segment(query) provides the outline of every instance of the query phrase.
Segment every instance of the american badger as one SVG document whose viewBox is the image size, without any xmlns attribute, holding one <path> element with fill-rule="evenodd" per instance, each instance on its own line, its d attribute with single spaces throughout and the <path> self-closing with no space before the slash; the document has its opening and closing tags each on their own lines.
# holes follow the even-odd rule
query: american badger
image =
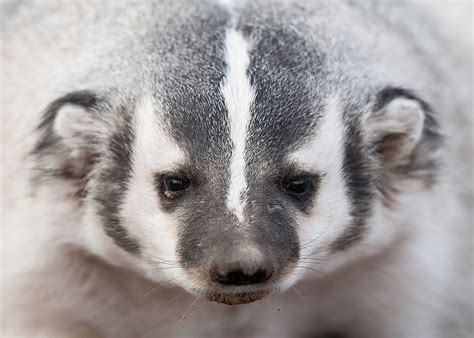
<svg viewBox="0 0 474 338">
<path fill-rule="evenodd" d="M 471 190 L 471 62 L 438 30 L 434 19 L 418 4 L 359 1 L 140 1 L 104 2 L 82 1 L 71 2 L 3 2 L 2 116 L 3 126 L 2 336 L 53 337 L 465 337 L 472 331 Z"/>
</svg>

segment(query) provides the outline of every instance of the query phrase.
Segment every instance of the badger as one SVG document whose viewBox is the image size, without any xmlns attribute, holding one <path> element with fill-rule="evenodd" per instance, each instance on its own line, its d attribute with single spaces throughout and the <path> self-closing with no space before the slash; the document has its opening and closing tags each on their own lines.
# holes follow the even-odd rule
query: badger
<svg viewBox="0 0 474 338">
<path fill-rule="evenodd" d="M 472 120 L 472 61 L 443 33 L 426 7 L 415 3 L 363 1 L 218 1 L 162 0 L 109 2 L 81 1 L 40 3 L 19 1 L 2 4 L 2 101 L 3 147 L 2 166 L 2 337 L 468 337 L 472 332 Z"/>
</svg>

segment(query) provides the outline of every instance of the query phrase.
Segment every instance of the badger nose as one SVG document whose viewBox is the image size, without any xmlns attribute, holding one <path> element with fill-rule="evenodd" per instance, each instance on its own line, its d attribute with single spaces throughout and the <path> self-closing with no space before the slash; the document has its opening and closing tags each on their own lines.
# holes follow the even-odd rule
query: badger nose
<svg viewBox="0 0 474 338">
<path fill-rule="evenodd" d="M 220 284 L 227 285 L 247 285 L 267 282 L 274 273 L 274 268 L 270 259 L 265 257 L 253 257 L 255 258 L 244 260 L 240 260 L 228 262 L 215 262 L 211 265 L 210 272 L 211 280 Z"/>
</svg>

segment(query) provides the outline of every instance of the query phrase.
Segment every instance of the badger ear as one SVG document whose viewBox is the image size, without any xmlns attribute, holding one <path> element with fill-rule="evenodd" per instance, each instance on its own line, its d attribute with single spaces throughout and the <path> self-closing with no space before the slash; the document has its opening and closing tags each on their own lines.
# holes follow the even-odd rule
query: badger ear
<svg viewBox="0 0 474 338">
<path fill-rule="evenodd" d="M 372 114 L 368 117 L 367 122 L 369 130 L 369 142 L 384 172 L 385 181 L 389 177 L 393 180 L 395 175 L 396 179 L 411 178 L 423 180 L 426 184 L 431 184 L 435 178 L 439 166 L 438 155 L 442 138 L 432 110 L 426 102 L 419 98 L 411 91 L 404 89 L 390 87 L 382 90 L 377 95 Z"/>
<path fill-rule="evenodd" d="M 78 106 L 73 104 L 67 104 L 58 110 L 54 120 L 52 129 L 55 134 L 62 139 L 65 145 L 72 149 L 79 149 L 91 144 L 98 137 L 104 132 L 103 127 L 96 115 L 88 109 L 82 106 Z"/>
<path fill-rule="evenodd" d="M 100 113 L 101 99 L 91 91 L 81 91 L 68 94 L 52 102 L 43 113 L 41 121 L 37 128 L 38 139 L 31 153 L 33 173 L 32 177 L 37 183 L 57 179 L 68 183 L 68 192 L 73 191 L 74 194 L 83 193 L 88 176 L 97 160 L 100 153 L 100 147 L 107 133 L 107 127 Z"/>
</svg>

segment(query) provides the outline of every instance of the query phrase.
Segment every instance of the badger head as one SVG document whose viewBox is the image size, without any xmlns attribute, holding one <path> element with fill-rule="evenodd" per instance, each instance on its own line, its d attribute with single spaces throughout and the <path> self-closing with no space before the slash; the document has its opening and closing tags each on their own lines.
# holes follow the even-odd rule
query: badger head
<svg viewBox="0 0 474 338">
<path fill-rule="evenodd" d="M 417 181 L 424 190 L 434 182 L 440 136 L 430 106 L 411 91 L 397 86 L 397 80 L 381 76 L 353 49 L 326 41 L 315 32 L 270 20 L 263 23 L 249 12 L 245 19 L 229 24 L 228 15 L 221 10 L 189 12 L 187 18 L 169 25 L 128 62 L 140 66 L 140 70 L 122 67 L 123 78 L 140 73 L 133 87 L 125 80 L 70 92 L 49 105 L 38 128 L 39 139 L 32 153 L 35 183 L 55 187 L 60 198 L 78 206 L 89 250 L 115 264 L 126 266 L 156 282 L 172 282 L 195 294 L 205 295 L 209 300 L 230 304 L 251 302 L 273 293 L 283 291 L 302 278 L 309 276 L 320 278 L 348 261 L 382 248 L 395 237 L 396 230 L 390 227 L 386 215 L 396 207 L 397 195 Z"/>
</svg>

